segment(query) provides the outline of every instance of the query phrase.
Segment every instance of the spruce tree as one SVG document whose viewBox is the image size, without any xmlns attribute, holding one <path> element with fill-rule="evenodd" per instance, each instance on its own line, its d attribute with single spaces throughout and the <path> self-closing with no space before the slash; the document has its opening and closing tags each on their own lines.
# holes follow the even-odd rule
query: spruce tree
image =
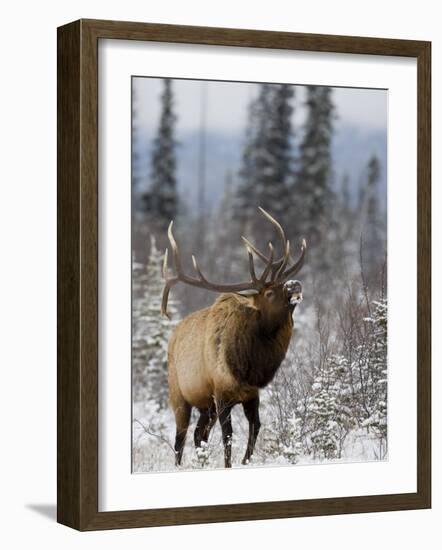
<svg viewBox="0 0 442 550">
<path fill-rule="evenodd" d="M 176 217 L 178 210 L 178 201 L 176 175 L 176 159 L 175 155 L 176 143 L 174 136 L 176 117 L 173 110 L 174 105 L 171 79 L 164 79 L 164 89 L 160 99 L 162 107 L 157 135 L 154 140 L 151 159 L 150 190 L 143 196 L 145 209 L 153 218 L 160 228 L 164 228 Z"/>
<path fill-rule="evenodd" d="M 238 221 L 235 217 L 234 205 L 235 199 L 233 178 L 231 172 L 227 171 L 225 175 L 224 192 L 219 206 L 215 218 L 212 242 L 212 249 L 210 253 L 214 259 L 212 263 L 212 273 L 220 280 L 228 280 L 232 277 L 238 276 L 242 277 L 248 275 L 242 271 L 245 255 L 243 246 L 238 237 L 242 229 Z M 216 252 L 223 248 L 223 253 L 221 256 Z M 228 247 L 225 243 L 229 243 Z"/>
<path fill-rule="evenodd" d="M 344 442 L 350 430 L 354 424 L 352 405 L 351 373 L 347 360 L 339 355 L 334 355 L 326 359 L 323 365 L 315 369 L 311 393 L 307 401 L 305 414 L 306 434 L 309 440 L 310 449 L 315 458 L 341 458 Z"/>
<path fill-rule="evenodd" d="M 341 184 L 335 206 L 335 213 L 334 220 L 336 224 L 336 240 L 333 249 L 333 253 L 336 257 L 341 258 L 342 263 L 334 266 L 337 268 L 343 268 L 347 262 L 351 265 L 354 257 L 357 252 L 355 248 L 355 227 L 359 212 L 352 207 L 352 199 L 350 189 L 350 178 L 346 171 L 342 177 Z"/>
<path fill-rule="evenodd" d="M 307 117 L 304 126 L 304 132 L 299 151 L 298 167 L 296 181 L 293 191 L 294 202 L 293 207 L 293 220 L 297 227 L 297 231 L 304 234 L 313 247 L 325 238 L 330 222 L 329 214 L 331 210 L 331 202 L 333 198 L 332 186 L 332 162 L 331 147 L 333 131 L 334 106 L 332 100 L 332 91 L 330 87 L 322 86 L 308 86 L 306 93 Z"/>
<path fill-rule="evenodd" d="M 132 146 L 131 157 L 132 191 L 133 196 L 139 196 L 140 186 L 142 181 L 141 164 L 141 160 L 138 148 L 138 144 L 140 137 L 139 105 L 139 98 L 135 86 L 132 89 L 132 115 L 131 119 L 132 123 L 131 128 L 131 134 Z M 138 206 L 138 201 L 135 201 L 135 205 Z"/>
<path fill-rule="evenodd" d="M 162 276 L 163 253 L 157 249 L 155 238 L 152 236 L 148 265 L 133 263 L 132 288 L 133 309 L 132 314 L 132 359 L 134 400 L 155 400 L 161 408 L 167 406 L 167 349 L 169 338 L 179 319 L 176 300 L 169 296 L 168 310 L 171 315 L 171 320 L 161 315 L 160 310 L 164 282 Z"/>
<path fill-rule="evenodd" d="M 245 226 L 249 220 L 251 220 L 255 214 L 258 205 L 259 207 L 255 184 L 257 180 L 258 168 L 256 156 L 256 152 L 258 145 L 262 141 L 266 131 L 266 115 L 269 111 L 269 103 L 270 85 L 264 84 L 259 87 L 259 92 L 256 98 L 250 103 L 248 111 L 248 122 L 246 130 L 245 142 L 242 157 L 241 167 L 239 173 L 240 181 L 237 190 L 234 205 L 235 219 L 239 222 L 241 226 Z"/>
<path fill-rule="evenodd" d="M 373 302 L 371 315 L 365 319 L 368 326 L 369 338 L 365 357 L 366 361 L 362 366 L 364 385 L 365 414 L 361 425 L 368 428 L 379 441 L 379 458 L 385 458 L 387 446 L 387 303 L 386 298 Z"/>
<path fill-rule="evenodd" d="M 286 84 L 277 85 L 269 84 L 261 84 L 257 98 L 251 104 L 249 110 L 249 120 L 240 173 L 240 182 L 237 192 L 235 210 L 237 218 L 246 223 L 256 218 L 256 210 L 259 205 L 267 210 L 278 219 L 282 220 L 286 207 L 288 186 L 293 173 L 292 145 L 293 135 L 292 123 L 294 87 Z M 250 229 L 253 233 L 255 228 L 253 224 Z"/>
<path fill-rule="evenodd" d="M 368 161 L 363 174 L 361 181 L 359 200 L 359 207 L 365 210 L 367 214 L 370 212 L 370 216 L 377 215 L 378 197 L 378 186 L 380 179 L 381 168 L 379 159 L 374 153 Z"/>
<path fill-rule="evenodd" d="M 261 436 L 265 454 L 274 462 L 287 462 L 291 464 L 297 464 L 299 457 L 304 453 L 303 443 L 303 436 L 301 428 L 301 419 L 293 412 L 282 419 L 275 419 L 265 427 Z"/>
<path fill-rule="evenodd" d="M 368 162 L 366 170 L 365 186 L 363 196 L 363 217 L 365 222 L 363 230 L 364 242 L 364 255 L 366 262 L 367 276 L 375 275 L 379 262 L 383 259 L 384 250 L 382 237 L 384 229 L 382 226 L 383 217 L 380 211 L 379 188 L 381 168 L 379 160 L 376 155 L 373 155 Z"/>
<path fill-rule="evenodd" d="M 257 189 L 258 199 L 261 205 L 281 221 L 286 210 L 288 185 L 293 172 L 292 151 L 292 128 L 291 119 L 293 111 L 292 102 L 294 95 L 294 87 L 285 84 L 271 86 L 270 111 L 267 121 L 267 129 L 262 141 L 262 147 L 257 149 L 258 175 Z"/>
</svg>

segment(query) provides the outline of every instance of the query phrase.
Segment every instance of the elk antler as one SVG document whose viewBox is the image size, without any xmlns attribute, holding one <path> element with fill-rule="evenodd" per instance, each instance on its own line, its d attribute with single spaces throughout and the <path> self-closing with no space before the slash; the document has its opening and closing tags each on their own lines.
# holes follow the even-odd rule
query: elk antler
<svg viewBox="0 0 442 550">
<path fill-rule="evenodd" d="M 307 247 L 306 239 L 302 239 L 301 248 L 301 254 L 299 258 L 295 264 L 284 271 L 278 280 L 283 281 L 287 280 L 289 276 L 293 276 L 300 270 L 304 263 L 305 258 L 305 254 Z"/>
<path fill-rule="evenodd" d="M 280 259 L 271 262 L 270 269 L 272 273 L 270 281 L 279 282 L 285 281 L 289 276 L 294 275 L 300 270 L 304 262 L 307 245 L 305 239 L 302 240 L 300 257 L 294 265 L 286 269 L 287 265 L 291 259 L 290 252 L 290 243 L 286 238 L 285 233 L 281 225 L 266 211 L 262 207 L 258 207 L 260 211 L 276 228 L 280 236 L 284 253 Z M 244 237 L 242 237 L 243 240 L 250 249 L 264 262 L 269 266 L 269 258 L 258 249 Z"/>
<path fill-rule="evenodd" d="M 161 313 L 169 317 L 167 310 L 168 297 L 171 287 L 180 281 L 193 286 L 219 292 L 238 292 L 248 290 L 260 290 L 265 286 L 266 280 L 272 268 L 273 262 L 274 250 L 273 245 L 269 243 L 270 256 L 266 260 L 266 265 L 260 277 L 256 276 L 252 251 L 253 247 L 246 243 L 251 281 L 233 284 L 220 284 L 209 282 L 202 273 L 198 265 L 196 258 L 192 254 L 192 261 L 194 269 L 199 278 L 192 277 L 185 274 L 182 268 L 179 250 L 172 231 L 173 221 L 171 221 L 168 230 L 168 236 L 172 252 L 173 261 L 176 275 L 171 277 L 168 274 L 168 249 L 166 249 L 163 264 L 163 276 L 166 282 L 163 292 L 161 308 Z"/>
</svg>

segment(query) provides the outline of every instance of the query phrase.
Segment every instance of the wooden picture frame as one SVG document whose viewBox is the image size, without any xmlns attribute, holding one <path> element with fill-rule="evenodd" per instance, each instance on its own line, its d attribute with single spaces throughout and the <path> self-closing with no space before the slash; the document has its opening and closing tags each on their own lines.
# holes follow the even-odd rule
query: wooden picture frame
<svg viewBox="0 0 442 550">
<path fill-rule="evenodd" d="M 58 353 L 58 522 L 80 530 L 90 530 L 262 519 L 429 508 L 431 504 L 430 301 L 431 297 L 430 256 L 431 84 L 431 46 L 429 42 L 387 39 L 307 34 L 92 20 L 80 20 L 58 28 Z M 337 53 L 411 57 L 417 59 L 418 83 L 418 141 L 417 145 L 418 211 L 418 257 L 417 394 L 417 493 L 412 493 L 221 505 L 106 512 L 98 512 L 98 149 L 98 43 L 99 39 L 132 40 Z"/>
</svg>

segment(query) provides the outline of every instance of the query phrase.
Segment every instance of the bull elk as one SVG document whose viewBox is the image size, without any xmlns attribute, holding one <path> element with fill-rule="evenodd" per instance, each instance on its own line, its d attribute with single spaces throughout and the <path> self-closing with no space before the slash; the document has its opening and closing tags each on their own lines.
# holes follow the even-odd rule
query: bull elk
<svg viewBox="0 0 442 550">
<path fill-rule="evenodd" d="M 173 222 L 169 224 L 168 235 L 176 275 L 168 276 L 168 249 L 164 256 L 163 274 L 165 281 L 161 310 L 166 316 L 168 297 L 171 287 L 179 282 L 196 287 L 222 293 L 211 306 L 190 314 L 177 325 L 169 341 L 168 354 L 168 369 L 169 401 L 174 413 L 176 422 L 175 457 L 176 466 L 180 466 L 192 408 L 196 406 L 200 414 L 194 434 L 195 447 L 200 447 L 203 442 L 207 443 L 210 431 L 219 418 L 223 439 L 225 468 L 231 467 L 231 453 L 232 435 L 231 410 L 237 404 L 241 404 L 249 424 L 248 444 L 241 464 L 247 464 L 252 456 L 260 427 L 259 408 L 259 389 L 270 383 L 286 354 L 293 330 L 293 311 L 302 298 L 302 288 L 300 282 L 288 279 L 297 273 L 303 265 L 307 242 L 302 241 L 300 258 L 290 267 L 290 245 L 280 224 L 261 207 L 260 212 L 270 221 L 279 233 L 284 252 L 281 258 L 274 260 L 274 248 L 270 242 L 268 257 L 242 236 L 247 250 L 250 274 L 250 281 L 233 284 L 216 284 L 208 281 L 201 271 L 194 256 L 192 260 L 196 276 L 190 276 L 184 273 L 177 244 L 172 232 Z M 259 277 L 255 272 L 254 255 L 264 262 L 264 269 Z M 241 293 L 248 290 L 247 296 Z"/>
</svg>

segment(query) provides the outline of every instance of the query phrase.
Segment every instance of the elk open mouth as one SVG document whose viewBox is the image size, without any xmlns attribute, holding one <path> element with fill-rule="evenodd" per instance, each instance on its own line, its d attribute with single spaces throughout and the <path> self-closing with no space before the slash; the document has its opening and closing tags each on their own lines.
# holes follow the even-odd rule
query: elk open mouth
<svg viewBox="0 0 442 550">
<path fill-rule="evenodd" d="M 291 306 L 295 306 L 300 303 L 303 299 L 302 290 L 302 286 L 300 282 L 296 280 L 288 280 L 284 285 L 287 292 L 289 303 Z"/>
</svg>

